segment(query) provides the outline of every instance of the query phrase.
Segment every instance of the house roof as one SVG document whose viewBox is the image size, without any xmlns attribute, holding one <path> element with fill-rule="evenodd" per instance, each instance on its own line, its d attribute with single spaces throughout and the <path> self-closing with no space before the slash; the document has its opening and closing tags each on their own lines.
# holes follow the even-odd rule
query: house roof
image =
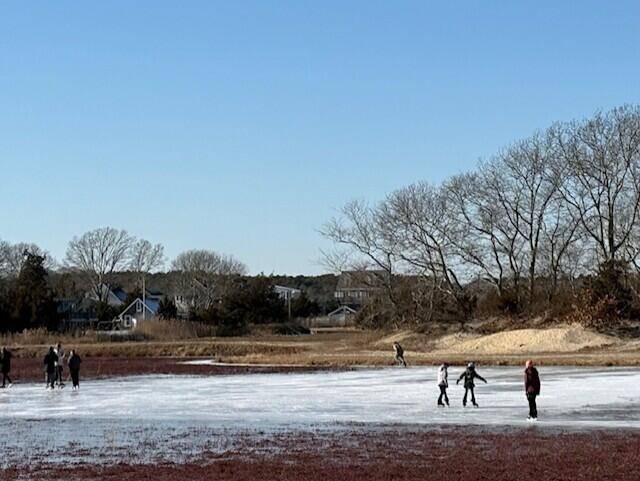
<svg viewBox="0 0 640 481">
<path fill-rule="evenodd" d="M 123 302 L 125 301 L 127 297 L 127 293 L 120 287 L 115 287 L 111 289 L 111 291 L 115 297 L 116 296 L 119 300 Z"/>
<path fill-rule="evenodd" d="M 102 284 L 99 289 L 102 293 L 106 292 L 106 296 L 107 300 L 118 301 L 123 304 L 127 297 L 127 293 L 120 287 L 113 287 L 109 288 L 106 284 Z M 87 293 L 86 296 L 92 299 L 97 300 L 97 296 L 93 290 Z"/>
<path fill-rule="evenodd" d="M 300 293 L 301 291 L 302 290 L 290 287 L 278 285 L 274 285 L 273 288 L 276 292 L 283 292 L 296 293 Z"/>
<path fill-rule="evenodd" d="M 356 310 L 347 306 L 340 306 L 340 307 L 326 315 L 329 317 L 336 316 L 336 315 L 345 314 L 349 315 L 356 314 Z"/>
<path fill-rule="evenodd" d="M 121 318 L 130 311 L 138 304 L 144 307 L 141 307 L 152 315 L 156 315 L 158 311 L 159 305 L 159 301 L 154 299 L 148 299 L 144 303 L 141 298 L 137 298 L 132 302 L 124 309 L 120 313 L 117 317 Z"/>
<path fill-rule="evenodd" d="M 382 270 L 360 270 L 358 271 L 343 271 L 340 276 L 337 286 L 337 290 L 361 289 L 377 289 L 381 287 L 387 275 L 387 272 Z"/>
</svg>

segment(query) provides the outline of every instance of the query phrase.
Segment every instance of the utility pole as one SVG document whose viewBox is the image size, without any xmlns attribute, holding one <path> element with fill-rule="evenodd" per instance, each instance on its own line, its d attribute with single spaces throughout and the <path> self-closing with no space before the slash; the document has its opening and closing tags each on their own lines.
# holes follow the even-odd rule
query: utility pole
<svg viewBox="0 0 640 481">
<path fill-rule="evenodd" d="M 143 320 L 146 320 L 146 277 L 143 272 L 142 277 L 142 295 L 143 301 L 142 299 L 143 305 L 142 309 L 143 313 Z"/>
</svg>

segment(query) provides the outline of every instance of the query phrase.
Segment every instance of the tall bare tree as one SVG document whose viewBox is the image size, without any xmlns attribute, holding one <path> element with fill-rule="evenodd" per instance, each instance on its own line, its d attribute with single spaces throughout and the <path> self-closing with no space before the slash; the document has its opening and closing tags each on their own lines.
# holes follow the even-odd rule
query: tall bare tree
<svg viewBox="0 0 640 481">
<path fill-rule="evenodd" d="M 596 244 L 601 262 L 627 261 L 626 256 L 630 249 L 629 243 L 634 237 L 634 233 L 638 228 L 640 205 L 640 108 L 626 106 L 604 113 L 599 113 L 589 120 L 567 124 L 557 130 L 556 137 L 559 155 L 555 167 L 555 173 L 561 180 L 560 191 L 580 222 L 582 228 L 588 237 Z"/>
<path fill-rule="evenodd" d="M 392 239 L 396 257 L 400 259 L 410 272 L 420 276 L 422 285 L 427 289 L 420 294 L 428 298 L 429 311 L 428 318 L 433 314 L 433 303 L 435 292 L 439 291 L 454 301 L 458 308 L 463 321 L 471 314 L 473 303 L 466 292 L 464 286 L 469 272 L 461 265 L 453 240 L 459 227 L 453 211 L 442 188 L 426 183 L 416 183 L 394 192 L 388 196 L 380 210 L 380 224 L 387 238 Z"/>
<path fill-rule="evenodd" d="M 126 231 L 107 227 L 89 231 L 79 237 L 74 237 L 67 247 L 65 264 L 82 275 L 90 286 L 97 299 L 101 302 L 105 302 L 111 287 L 112 277 L 114 273 L 127 267 L 130 259 L 130 250 L 134 240 Z"/>
<path fill-rule="evenodd" d="M 152 272 L 163 267 L 165 261 L 164 254 L 164 247 L 160 244 L 153 244 L 147 240 L 143 239 L 140 239 L 132 244 L 130 253 L 129 268 L 140 275 Z"/>
<path fill-rule="evenodd" d="M 180 272 L 179 289 L 190 305 L 196 308 L 207 307 L 215 301 L 217 283 L 222 282 L 226 276 L 247 274 L 248 270 L 246 265 L 232 256 L 221 254 L 211 250 L 189 250 L 178 255 L 171 265 L 172 270 Z"/>
<path fill-rule="evenodd" d="M 584 238 L 579 230 L 580 222 L 573 214 L 571 209 L 560 195 L 556 193 L 547 205 L 540 236 L 539 253 L 541 267 L 540 271 L 549 282 L 545 282 L 544 289 L 548 302 L 552 302 L 558 291 L 559 281 L 563 277 L 571 281 L 579 274 L 586 249 L 584 243 Z"/>
<path fill-rule="evenodd" d="M 338 216 L 333 218 L 322 227 L 320 232 L 326 238 L 354 253 L 355 257 L 343 255 L 345 251 L 325 253 L 326 264 L 333 262 L 337 256 L 344 263 L 342 270 L 366 271 L 371 269 L 383 271 L 383 275 L 374 277 L 376 283 L 381 283 L 385 293 L 394 310 L 394 322 L 403 321 L 395 316 L 404 316 L 397 311 L 398 303 L 396 296 L 394 279 L 397 259 L 395 250 L 396 246 L 396 240 L 394 236 L 390 236 L 382 218 L 378 207 L 373 207 L 360 200 L 354 200 L 347 203 L 340 211 Z M 363 276 L 364 280 L 370 276 Z"/>
<path fill-rule="evenodd" d="M 493 164 L 484 164 L 480 173 L 461 174 L 450 179 L 445 185 L 448 201 L 453 207 L 457 228 L 452 239 L 460 256 L 472 269 L 480 271 L 485 279 L 494 285 L 502 298 L 511 286 L 518 300 L 524 262 L 523 255 L 525 244 L 519 232 L 521 219 L 496 198 L 496 190 L 505 189 L 506 180 Z M 519 193 L 512 201 L 519 204 L 522 200 Z"/>
<path fill-rule="evenodd" d="M 545 219 L 558 188 L 558 183 L 550 174 L 553 157 L 555 153 L 553 137 L 545 133 L 538 133 L 527 139 L 518 142 L 503 150 L 490 164 L 490 182 L 494 191 L 492 196 L 501 207 L 515 234 L 519 235 L 526 244 L 521 252 L 522 263 L 527 265 L 528 279 L 529 305 L 533 304 L 536 293 L 536 283 L 542 238 L 545 227 Z"/>
</svg>

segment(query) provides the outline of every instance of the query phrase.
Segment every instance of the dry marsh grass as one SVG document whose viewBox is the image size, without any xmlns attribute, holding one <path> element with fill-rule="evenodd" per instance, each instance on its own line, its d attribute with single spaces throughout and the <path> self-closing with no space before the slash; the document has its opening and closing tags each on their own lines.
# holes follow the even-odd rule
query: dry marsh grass
<svg viewBox="0 0 640 481">
<path fill-rule="evenodd" d="M 139 322 L 136 327 L 135 332 L 143 336 L 146 340 L 163 341 L 171 341 L 206 338 L 215 336 L 216 328 L 205 324 L 193 322 L 177 320 L 148 320 Z"/>
<path fill-rule="evenodd" d="M 258 335 L 230 338 L 215 338 L 211 327 L 180 321 L 149 321 L 140 325 L 133 340 L 122 337 L 119 342 L 102 341 L 96 333 L 88 333 L 82 336 L 68 336 L 52 334 L 42 330 L 30 331 L 0 337 L 0 342 L 11 347 L 16 355 L 24 358 L 41 356 L 48 345 L 52 345 L 59 341 L 68 349 L 78 348 L 83 356 L 102 358 L 143 358 L 147 357 L 208 358 L 220 362 L 338 367 L 363 366 L 389 366 L 393 364 L 392 341 L 399 336 L 404 347 L 407 361 L 410 365 L 434 365 L 444 361 L 461 365 L 472 359 L 484 365 L 521 365 L 526 358 L 532 357 L 540 364 L 597 366 L 616 365 L 640 365 L 640 342 L 624 342 L 613 347 L 594 348 L 572 352 L 503 353 L 493 352 L 460 352 L 457 344 L 438 350 L 432 336 L 410 332 L 334 331 L 302 336 Z"/>
</svg>

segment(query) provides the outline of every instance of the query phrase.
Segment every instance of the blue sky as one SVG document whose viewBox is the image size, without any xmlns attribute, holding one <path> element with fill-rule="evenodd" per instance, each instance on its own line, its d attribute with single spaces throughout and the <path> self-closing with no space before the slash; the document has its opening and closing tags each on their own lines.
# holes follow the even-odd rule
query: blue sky
<svg viewBox="0 0 640 481">
<path fill-rule="evenodd" d="M 0 239 L 35 242 L 62 259 L 69 238 L 100 226 L 115 226 L 165 246 L 169 258 L 188 248 L 209 248 L 236 256 L 248 264 L 252 272 L 300 274 L 320 273 L 319 249 L 327 246 L 316 231 L 349 198 L 381 199 L 387 192 L 417 180 L 437 181 L 467 169 L 502 146 L 556 121 L 585 117 L 597 110 L 640 101 L 640 4 L 636 2 L 504 2 L 348 1 L 154 1 L 49 2 L 2 2 L 0 14 Z"/>
</svg>

